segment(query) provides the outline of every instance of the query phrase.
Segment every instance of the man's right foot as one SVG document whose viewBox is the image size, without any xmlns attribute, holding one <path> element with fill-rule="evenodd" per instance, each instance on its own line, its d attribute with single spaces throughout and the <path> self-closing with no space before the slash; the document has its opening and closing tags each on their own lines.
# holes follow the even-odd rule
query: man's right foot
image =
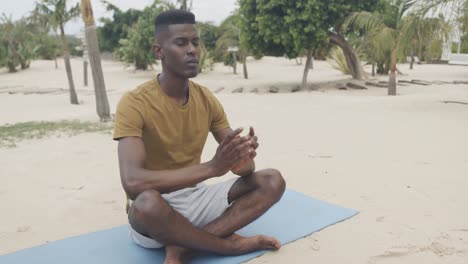
<svg viewBox="0 0 468 264">
<path fill-rule="evenodd" d="M 255 251 L 262 250 L 279 250 L 281 247 L 281 243 L 275 238 L 262 235 L 258 235 L 250 237 L 244 237 L 234 234 L 226 238 L 234 243 L 236 250 L 238 254 L 243 254 Z"/>
</svg>

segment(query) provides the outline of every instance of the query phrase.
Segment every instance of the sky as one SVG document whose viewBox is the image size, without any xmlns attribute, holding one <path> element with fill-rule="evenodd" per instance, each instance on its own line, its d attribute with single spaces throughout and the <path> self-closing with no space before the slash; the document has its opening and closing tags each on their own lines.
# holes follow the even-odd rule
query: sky
<svg viewBox="0 0 468 264">
<path fill-rule="evenodd" d="M 193 0 L 192 11 L 196 16 L 197 21 L 210 21 L 218 24 L 228 16 L 229 16 L 236 7 L 236 0 Z M 0 14 L 4 13 L 8 16 L 12 16 L 13 19 L 17 19 L 27 15 L 34 8 L 35 0 L 0 0 Z M 153 2 L 152 0 L 107 0 L 123 10 L 126 10 L 130 8 L 138 9 L 142 9 Z M 110 17 L 111 13 L 107 12 L 100 0 L 91 0 L 93 6 L 96 23 L 98 23 L 100 17 Z M 67 34 L 78 34 L 83 26 L 82 18 L 78 18 L 67 24 L 65 29 Z M 78 0 L 68 0 L 70 4 L 81 2 Z"/>
</svg>

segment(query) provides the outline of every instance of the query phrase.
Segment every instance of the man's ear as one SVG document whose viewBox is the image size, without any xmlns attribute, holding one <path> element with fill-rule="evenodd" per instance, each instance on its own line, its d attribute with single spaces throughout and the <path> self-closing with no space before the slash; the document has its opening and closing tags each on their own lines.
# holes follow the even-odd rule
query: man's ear
<svg viewBox="0 0 468 264">
<path fill-rule="evenodd" d="M 155 43 L 153 46 L 153 52 L 156 58 L 156 59 L 161 60 L 163 58 L 162 49 L 161 45 L 159 43 Z"/>
</svg>

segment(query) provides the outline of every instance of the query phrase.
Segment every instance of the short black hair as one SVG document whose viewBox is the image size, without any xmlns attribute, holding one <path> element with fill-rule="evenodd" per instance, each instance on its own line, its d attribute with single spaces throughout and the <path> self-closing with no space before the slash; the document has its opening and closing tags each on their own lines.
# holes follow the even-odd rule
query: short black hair
<svg viewBox="0 0 468 264">
<path fill-rule="evenodd" d="M 181 10 L 171 10 L 160 13 L 156 16 L 155 21 L 155 37 L 161 32 L 165 31 L 167 30 L 169 25 L 178 24 L 195 24 L 195 15 L 192 13 L 187 11 Z"/>
</svg>

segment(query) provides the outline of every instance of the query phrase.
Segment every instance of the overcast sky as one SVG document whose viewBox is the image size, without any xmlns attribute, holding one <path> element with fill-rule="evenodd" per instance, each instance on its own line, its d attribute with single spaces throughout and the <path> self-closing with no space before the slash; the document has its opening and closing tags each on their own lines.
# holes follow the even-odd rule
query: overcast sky
<svg viewBox="0 0 468 264">
<path fill-rule="evenodd" d="M 236 0 L 193 0 L 192 12 L 194 12 L 197 18 L 197 21 L 211 21 L 218 24 L 229 15 L 236 7 Z M 11 15 L 13 19 L 17 19 L 28 14 L 34 7 L 35 0 L 0 0 L 0 14 L 4 13 L 9 16 Z M 152 0 L 108 0 L 123 10 L 125 10 L 129 8 L 142 9 L 153 2 Z M 100 0 L 92 0 L 92 1 L 96 22 L 102 17 L 108 17 L 111 15 L 105 11 L 105 9 Z M 79 18 L 68 24 L 66 28 L 67 34 L 77 34 L 82 26 L 82 20 Z M 81 2 L 78 0 L 68 0 L 70 4 Z"/>
</svg>

